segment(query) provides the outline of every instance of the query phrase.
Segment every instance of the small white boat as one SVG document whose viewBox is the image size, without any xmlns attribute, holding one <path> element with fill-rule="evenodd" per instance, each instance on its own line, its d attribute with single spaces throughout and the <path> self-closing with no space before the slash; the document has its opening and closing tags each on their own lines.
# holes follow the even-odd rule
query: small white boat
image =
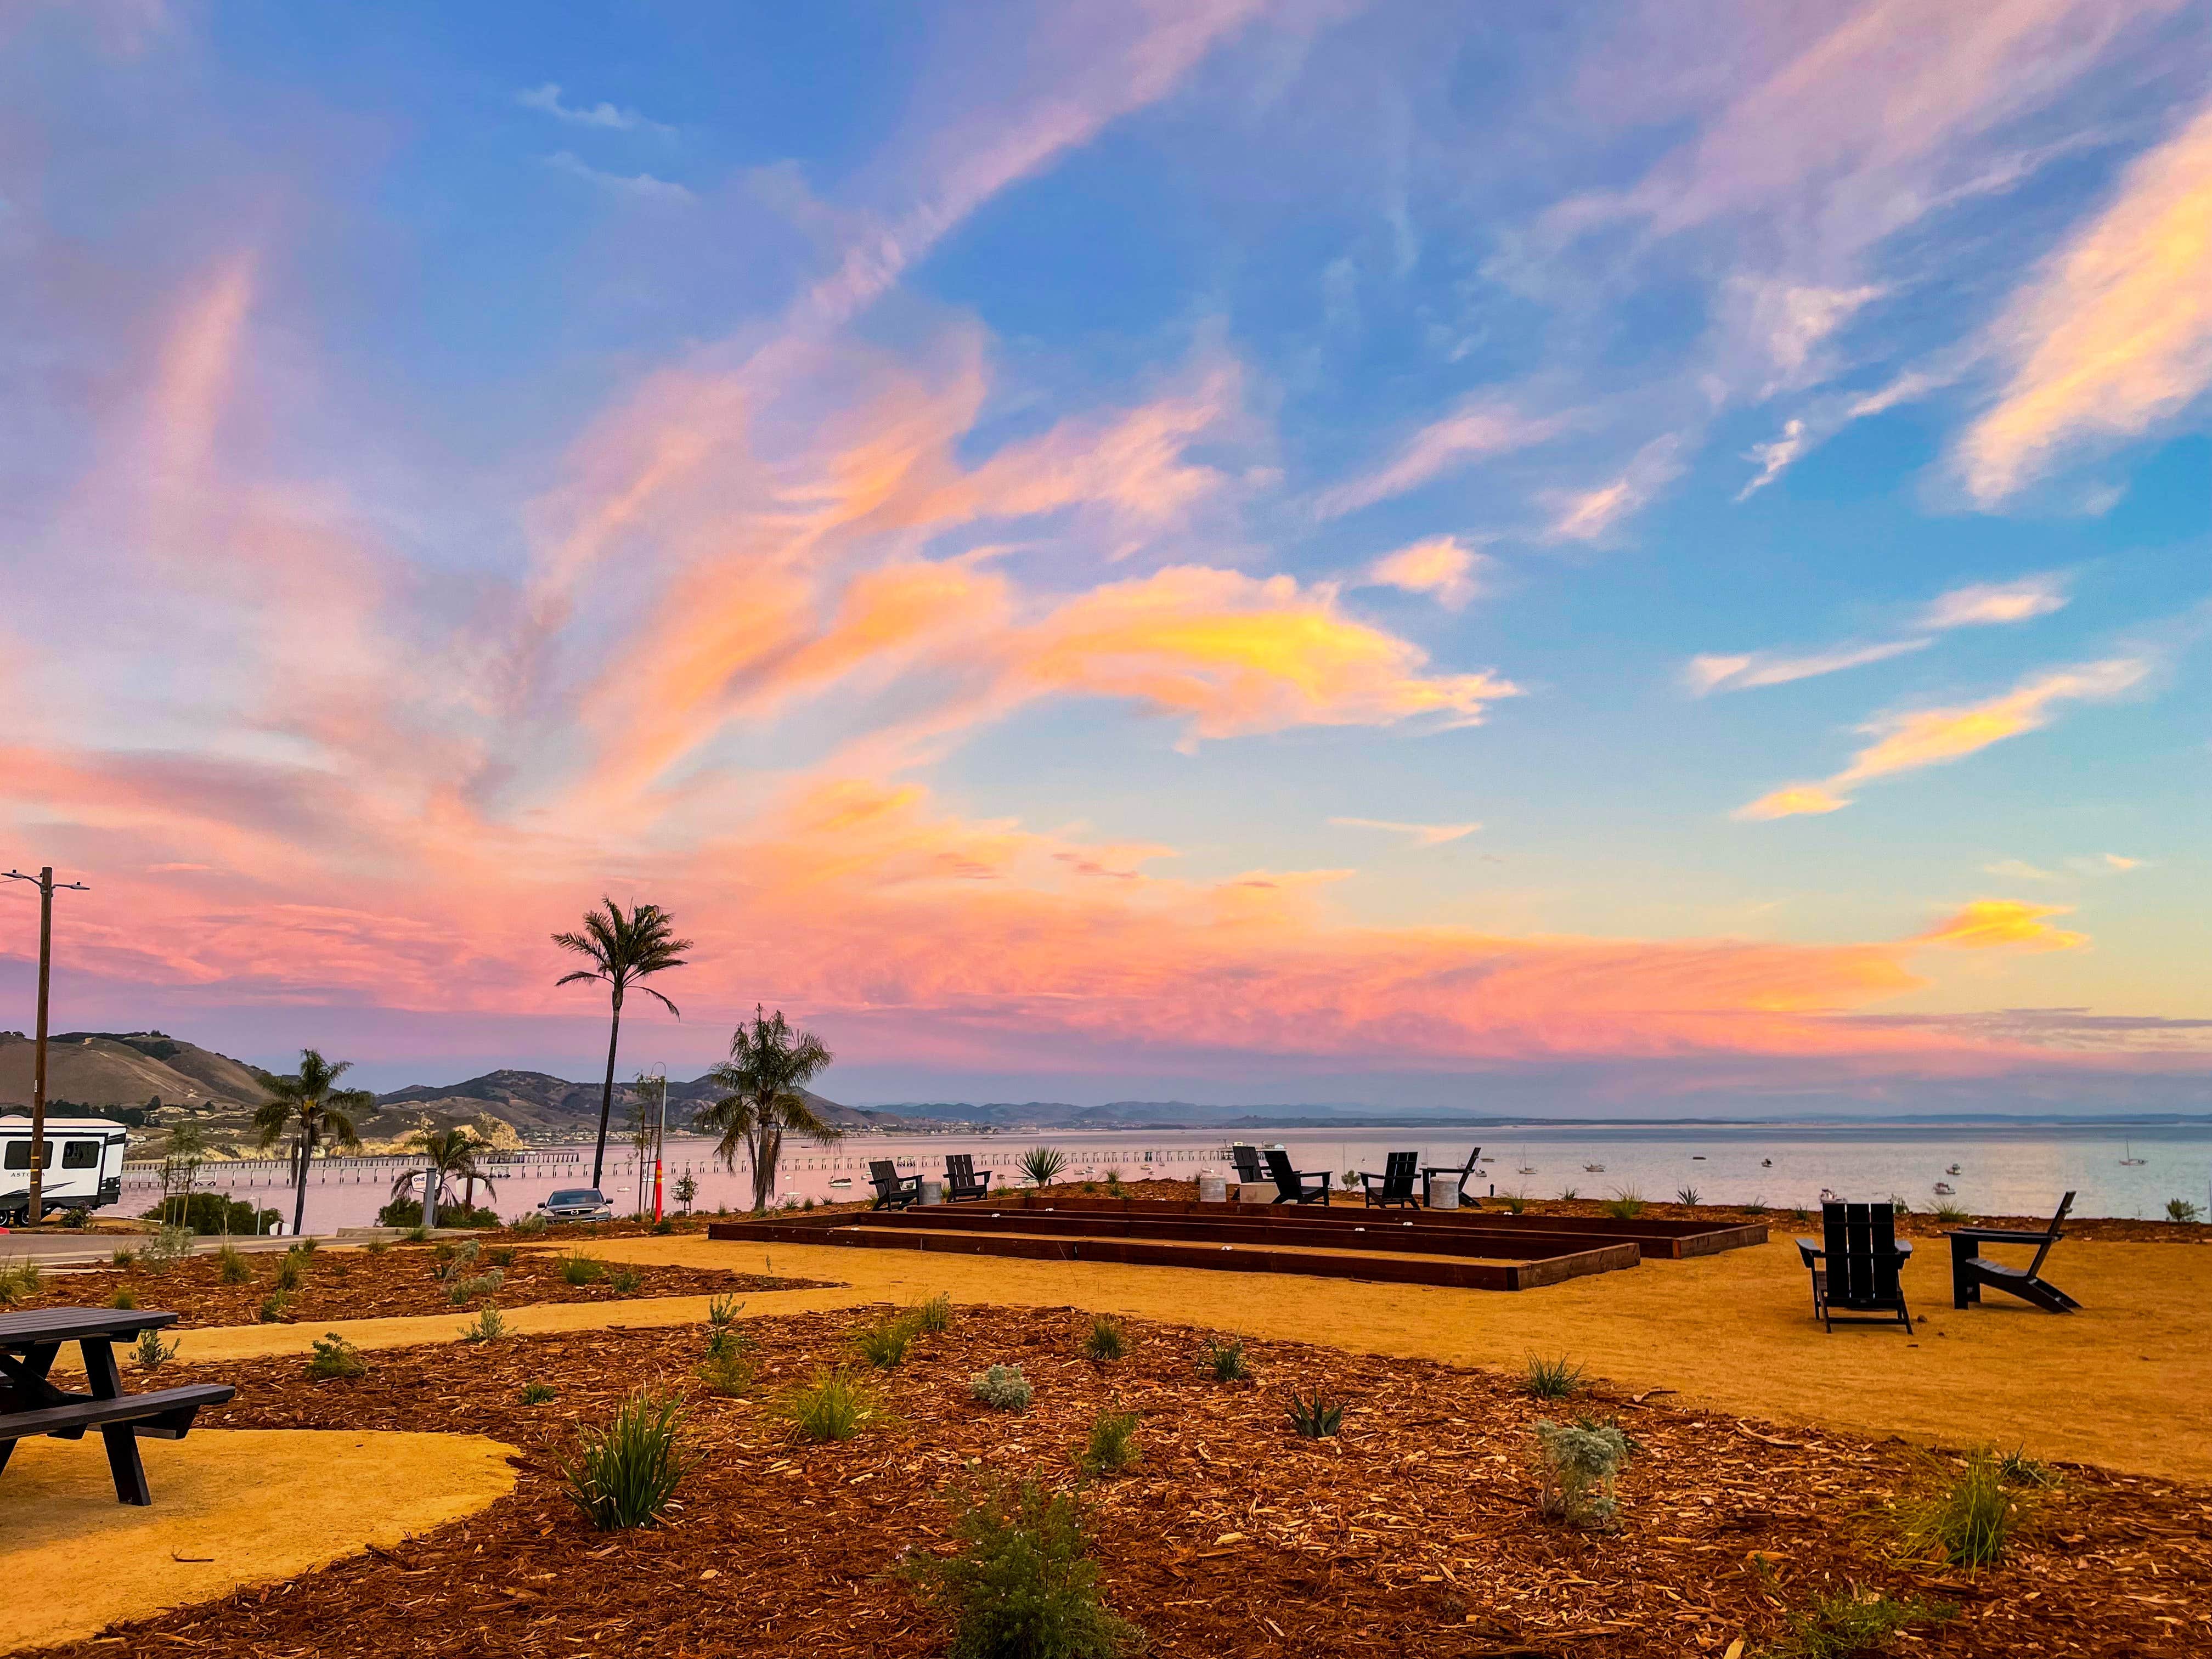
<svg viewBox="0 0 2212 1659">
<path fill-rule="evenodd" d="M 1947 1167 L 1945 1175 L 1954 1176 L 1962 1174 L 1962 1169 L 1960 1165 L 1955 1163 Z"/>
<path fill-rule="evenodd" d="M 1601 1164 L 1589 1164 L 1583 1166 L 1586 1172 L 1599 1173 L 1605 1172 L 1606 1166 Z"/>
<path fill-rule="evenodd" d="M 828 1184 L 834 1188 L 850 1188 L 854 1184 L 851 1177 L 833 1177 Z"/>
<path fill-rule="evenodd" d="M 1522 1166 L 1516 1172 L 1522 1176 L 1530 1175 L 1537 1172 L 1536 1166 Z"/>
<path fill-rule="evenodd" d="M 2119 1162 L 2122 1166 L 2142 1166 L 2146 1164 L 2146 1160 L 2132 1155 L 2131 1143 L 2124 1142 L 2124 1155 Z"/>
<path fill-rule="evenodd" d="M 1947 1182 L 1939 1182 L 1934 1184 L 1933 1191 L 1938 1195 L 1953 1195 L 1955 1192 L 1955 1188 Z"/>
</svg>

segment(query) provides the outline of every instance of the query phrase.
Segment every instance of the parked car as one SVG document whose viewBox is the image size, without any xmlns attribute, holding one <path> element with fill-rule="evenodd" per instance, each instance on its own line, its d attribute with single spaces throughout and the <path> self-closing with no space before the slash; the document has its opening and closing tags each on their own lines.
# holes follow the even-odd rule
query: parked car
<svg viewBox="0 0 2212 1659">
<path fill-rule="evenodd" d="M 538 1204 L 537 1209 L 550 1222 L 589 1222 L 607 1221 L 615 1218 L 611 1205 L 601 1192 L 595 1188 L 571 1188 L 556 1190 Z"/>
<path fill-rule="evenodd" d="M 67 1209 L 88 1212 L 119 1201 L 127 1132 L 124 1126 L 106 1119 L 49 1116 L 46 1119 L 41 1206 L 50 1211 Z M 0 1226 L 17 1224 L 27 1216 L 32 1119 L 12 1115 L 0 1120 Z"/>
</svg>

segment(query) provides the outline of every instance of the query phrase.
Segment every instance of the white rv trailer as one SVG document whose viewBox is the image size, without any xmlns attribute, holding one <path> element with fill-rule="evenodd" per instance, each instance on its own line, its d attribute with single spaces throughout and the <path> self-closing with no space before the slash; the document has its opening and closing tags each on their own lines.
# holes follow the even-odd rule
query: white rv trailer
<svg viewBox="0 0 2212 1659">
<path fill-rule="evenodd" d="M 119 1201 L 127 1128 L 108 1119 L 47 1115 L 45 1121 L 46 1140 L 43 1159 L 42 1201 L 44 1208 L 89 1211 Z M 20 1224 L 27 1216 L 33 1120 L 27 1115 L 0 1115 L 0 1225 Z"/>
</svg>

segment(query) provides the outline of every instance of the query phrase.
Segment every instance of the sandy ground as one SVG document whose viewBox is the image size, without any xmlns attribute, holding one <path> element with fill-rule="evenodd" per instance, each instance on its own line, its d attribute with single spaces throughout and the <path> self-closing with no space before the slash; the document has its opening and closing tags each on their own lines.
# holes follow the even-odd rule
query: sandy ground
<svg viewBox="0 0 2212 1659">
<path fill-rule="evenodd" d="M 236 1586 L 277 1582 L 374 1545 L 385 1546 L 487 1507 L 514 1486 L 509 1447 L 483 1437 L 408 1433 L 195 1430 L 181 1442 L 140 1441 L 155 1502 L 149 1509 L 117 1504 L 99 1437 L 72 1442 L 42 1438 L 20 1443 L 0 1482 L 0 1560 L 6 1563 L 6 1587 L 0 1599 L 0 1651 L 90 1636 L 109 1623 L 225 1595 Z"/>
<path fill-rule="evenodd" d="M 1780 1423 L 1820 1423 L 1952 1445 L 2021 1445 L 2037 1456 L 2174 1478 L 2212 1479 L 2212 1441 L 2183 1430 L 2212 1411 L 2212 1253 L 2160 1245 L 2064 1241 L 2051 1252 L 2045 1273 L 2087 1304 L 2083 1313 L 2057 1317 L 1996 1296 L 1978 1310 L 1954 1310 L 1942 1251 L 1924 1247 L 1905 1278 L 1921 1325 L 1823 1331 L 1811 1318 L 1808 1279 L 1788 1240 L 1705 1258 L 1658 1262 L 1516 1294 L 1085 1262 L 1062 1263 L 830 1247 L 718 1243 L 691 1236 L 596 1240 L 603 1258 L 840 1279 L 843 1287 L 747 1296 L 747 1317 L 949 1294 L 957 1302 L 1084 1308 L 1385 1354 L 1517 1370 L 1531 1353 L 1571 1356 L 1626 1389 L 1674 1389 L 1686 1400 Z M 681 1297 L 507 1310 L 509 1323 L 524 1332 L 679 1324 L 704 1319 L 707 1297 Z M 183 1331 L 183 1358 L 203 1361 L 307 1351 L 321 1325 Z M 338 1328 L 363 1347 L 453 1339 L 462 1321 L 451 1316 L 351 1322 Z"/>
</svg>

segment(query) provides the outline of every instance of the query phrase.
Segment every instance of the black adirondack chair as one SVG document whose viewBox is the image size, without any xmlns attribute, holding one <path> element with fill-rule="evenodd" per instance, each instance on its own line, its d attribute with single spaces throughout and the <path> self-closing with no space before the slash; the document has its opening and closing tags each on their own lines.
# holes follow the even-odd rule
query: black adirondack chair
<svg viewBox="0 0 2212 1659">
<path fill-rule="evenodd" d="M 1293 1170 L 1287 1152 L 1272 1148 L 1264 1154 L 1268 1174 L 1263 1179 L 1272 1180 L 1277 1188 L 1276 1203 L 1320 1203 L 1325 1205 L 1329 1201 L 1332 1176 L 1328 1171 L 1303 1172 Z M 1317 1185 L 1307 1184 L 1317 1181 Z"/>
<path fill-rule="evenodd" d="M 902 1209 L 918 1201 L 921 1195 L 921 1175 L 900 1176 L 892 1160 L 871 1160 L 869 1166 L 871 1181 L 877 1194 L 872 1209 Z"/>
<path fill-rule="evenodd" d="M 1364 1200 L 1366 1206 L 1419 1207 L 1415 1191 L 1419 1155 L 1417 1152 L 1391 1152 L 1386 1155 L 1384 1172 L 1379 1176 L 1365 1171 L 1358 1172 L 1364 1188 Z"/>
<path fill-rule="evenodd" d="M 2039 1270 L 2052 1245 L 2062 1237 L 2063 1224 L 2076 1194 L 2070 1190 L 2065 1194 L 2046 1230 L 2039 1232 L 1972 1228 L 1949 1232 L 1954 1307 L 1962 1310 L 1979 1302 L 1984 1286 L 2003 1291 L 2052 1313 L 2078 1311 L 2080 1303 L 2039 1277 Z M 1983 1257 L 1978 1252 L 1984 1244 L 2036 1245 L 2035 1257 L 2025 1268 L 2008 1267 Z"/>
<path fill-rule="evenodd" d="M 1269 1178 L 1262 1169 L 1259 1152 L 1255 1147 L 1249 1145 L 1231 1145 L 1230 1151 L 1240 1182 L 1261 1182 Z"/>
<path fill-rule="evenodd" d="M 1420 1172 L 1423 1183 L 1423 1199 L 1425 1203 L 1432 1203 L 1433 1184 L 1440 1178 L 1454 1178 L 1457 1181 L 1461 1206 L 1464 1207 L 1479 1207 L 1479 1200 L 1468 1192 L 1468 1182 L 1475 1176 L 1481 1147 L 1476 1145 L 1471 1151 L 1464 1166 L 1423 1166 Z"/>
<path fill-rule="evenodd" d="M 1895 1210 L 1892 1205 L 1829 1202 L 1823 1206 L 1824 1240 L 1821 1247 L 1803 1237 L 1796 1240 L 1805 1264 L 1811 1272 L 1814 1312 L 1831 1334 L 1835 1324 L 1899 1324 L 1910 1331 L 1911 1322 L 1901 1279 L 1901 1269 L 1911 1255 L 1912 1244 L 1894 1238 Z"/>
<path fill-rule="evenodd" d="M 946 1157 L 946 1199 L 950 1201 L 981 1199 L 988 1195 L 990 1179 L 994 1171 L 986 1170 L 979 1178 L 974 1171 L 972 1155 L 953 1154 Z"/>
</svg>

